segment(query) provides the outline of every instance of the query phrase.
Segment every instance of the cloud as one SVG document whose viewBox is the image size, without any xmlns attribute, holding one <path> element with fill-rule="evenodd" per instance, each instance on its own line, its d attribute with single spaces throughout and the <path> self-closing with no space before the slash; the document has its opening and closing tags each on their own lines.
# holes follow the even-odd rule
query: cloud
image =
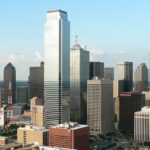
<svg viewBox="0 0 150 150">
<path fill-rule="evenodd" d="M 90 53 L 90 60 L 92 61 L 96 61 L 100 59 L 102 57 L 106 55 L 106 52 L 102 50 L 91 50 Z"/>
<path fill-rule="evenodd" d="M 5 64 L 9 62 L 14 63 L 20 63 L 20 62 L 25 60 L 25 56 L 23 54 L 19 53 L 11 53 L 13 54 L 9 54 L 8 56 L 0 56 L 0 62 L 1 64 Z"/>
<path fill-rule="evenodd" d="M 45 60 L 44 59 L 42 55 L 43 54 L 38 53 L 40 52 L 35 52 L 35 56 L 34 61 L 37 62 Z"/>
<path fill-rule="evenodd" d="M 124 55 L 125 53 L 125 51 L 124 50 L 121 50 L 117 51 L 117 54 L 120 55 Z"/>
</svg>

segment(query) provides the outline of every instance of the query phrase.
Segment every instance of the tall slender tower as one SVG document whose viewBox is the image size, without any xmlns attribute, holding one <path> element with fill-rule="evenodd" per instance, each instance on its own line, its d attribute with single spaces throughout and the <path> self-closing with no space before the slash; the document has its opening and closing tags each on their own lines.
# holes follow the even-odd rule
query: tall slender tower
<svg viewBox="0 0 150 150">
<path fill-rule="evenodd" d="M 118 80 L 123 80 L 124 82 L 124 86 L 123 84 L 124 88 L 124 92 L 128 92 L 132 91 L 133 85 L 133 63 L 131 62 L 120 62 L 118 65 Z"/>
<path fill-rule="evenodd" d="M 141 91 L 139 92 L 144 91 L 148 91 L 148 71 L 147 67 L 145 63 L 143 63 L 138 66 L 137 67 L 135 71 L 135 91 Z"/>
<path fill-rule="evenodd" d="M 7 104 L 8 98 L 8 93 L 10 84 L 11 84 L 12 96 L 12 103 L 15 103 L 16 101 L 16 71 L 14 66 L 10 63 L 8 63 L 4 69 L 4 100 Z"/>
<path fill-rule="evenodd" d="M 70 109 L 69 105 L 70 101 L 70 23 L 68 20 L 67 12 L 60 10 L 55 10 L 53 11 L 48 11 L 47 14 L 47 19 L 45 25 L 45 32 L 44 47 L 45 45 L 44 58 L 45 65 L 44 74 L 44 112 L 45 126 L 47 127 L 58 124 L 62 122 L 69 121 L 70 115 Z"/>
<path fill-rule="evenodd" d="M 89 51 L 88 51 L 80 46 L 78 43 L 74 43 L 76 44 L 71 48 L 70 55 L 70 79 L 71 99 L 70 108 L 71 121 L 80 122 L 78 123 L 85 124 L 86 122 L 86 113 L 87 93 L 87 81 L 89 78 Z"/>
</svg>

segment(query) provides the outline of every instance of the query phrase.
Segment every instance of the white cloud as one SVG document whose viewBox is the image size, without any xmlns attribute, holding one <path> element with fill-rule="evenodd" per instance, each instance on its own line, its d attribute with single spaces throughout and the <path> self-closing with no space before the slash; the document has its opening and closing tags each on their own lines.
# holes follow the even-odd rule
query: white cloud
<svg viewBox="0 0 150 150">
<path fill-rule="evenodd" d="M 121 50 L 117 51 L 117 54 L 120 55 L 124 55 L 125 53 L 125 51 L 124 50 Z"/>
<path fill-rule="evenodd" d="M 11 53 L 13 54 L 9 54 L 8 56 L 0 56 L 0 62 L 1 64 L 5 64 L 9 62 L 14 63 L 20 63 L 20 62 L 25 60 L 25 56 L 23 54 L 19 53 Z"/>
<path fill-rule="evenodd" d="M 91 50 L 90 53 L 90 60 L 92 61 L 96 61 L 100 58 L 106 55 L 106 52 L 102 50 Z"/>
<path fill-rule="evenodd" d="M 34 60 L 35 62 L 42 61 L 44 60 L 43 56 L 41 56 L 43 55 L 38 52 L 35 52 L 35 56 Z"/>
</svg>

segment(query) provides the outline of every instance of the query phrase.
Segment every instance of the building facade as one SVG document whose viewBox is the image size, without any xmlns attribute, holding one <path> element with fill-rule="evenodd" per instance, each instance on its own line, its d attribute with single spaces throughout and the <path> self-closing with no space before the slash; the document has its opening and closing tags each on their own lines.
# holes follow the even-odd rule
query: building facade
<svg viewBox="0 0 150 150">
<path fill-rule="evenodd" d="M 106 67 L 105 69 L 104 67 L 104 78 L 107 79 L 114 80 L 114 68 L 110 67 Z"/>
<path fill-rule="evenodd" d="M 113 95 L 113 85 L 112 80 L 100 80 L 96 77 L 91 80 L 88 80 L 87 83 L 87 122 L 89 126 L 90 130 L 90 134 L 105 134 L 112 131 L 113 129 L 114 116 Z"/>
<path fill-rule="evenodd" d="M 87 125 L 82 125 L 75 123 L 65 123 L 63 124 L 62 124 L 52 127 L 49 128 L 49 146 L 59 147 L 66 148 L 82 150 L 89 150 L 89 129 Z"/>
<path fill-rule="evenodd" d="M 42 127 L 40 127 L 27 125 L 24 127 L 19 127 L 17 130 L 17 142 L 21 144 L 32 144 L 36 142 L 37 143 L 40 145 L 48 145 L 48 130 Z"/>
<path fill-rule="evenodd" d="M 20 103 L 27 104 L 28 102 L 29 97 L 28 93 L 29 89 L 28 86 L 17 86 L 16 91 L 16 103 Z"/>
<path fill-rule="evenodd" d="M 70 23 L 68 20 L 67 12 L 60 10 L 55 10 L 53 11 L 48 11 L 47 14 L 47 19 L 45 25 L 45 35 L 44 46 L 45 44 L 44 59 L 45 66 L 44 73 L 44 106 L 45 122 L 45 126 L 48 127 L 51 125 L 55 125 L 70 120 L 70 67 Z"/>
<path fill-rule="evenodd" d="M 141 111 L 135 112 L 134 115 L 134 140 L 138 142 L 150 142 L 150 131 L 149 133 L 150 129 L 150 107 L 146 106 L 142 108 Z"/>
<path fill-rule="evenodd" d="M 126 132 L 133 133 L 134 131 L 134 114 L 136 111 L 140 111 L 141 109 L 145 104 L 145 95 L 141 93 L 137 92 L 122 92 L 124 93 L 120 93 L 119 100 L 119 129 L 124 132 Z"/>
<path fill-rule="evenodd" d="M 44 99 L 44 62 L 41 62 L 41 65 L 38 67 L 30 67 L 29 74 L 29 99 L 30 99 L 37 96 L 38 97 L 42 99 Z"/>
<path fill-rule="evenodd" d="M 140 91 L 140 92 L 144 91 L 148 91 L 148 71 L 147 67 L 145 63 L 143 63 L 138 66 L 137 67 L 135 71 L 135 85 L 134 90 L 136 91 Z"/>
<path fill-rule="evenodd" d="M 8 102 L 8 98 L 9 88 L 11 88 L 12 92 L 12 103 L 15 103 L 16 101 L 16 71 L 14 66 L 10 63 L 9 63 L 5 66 L 4 71 L 4 102 L 6 103 Z M 11 86 L 11 87 L 8 86 L 12 85 Z"/>
<path fill-rule="evenodd" d="M 82 48 L 79 44 L 75 44 L 71 50 L 70 53 L 70 88 L 71 92 L 70 105 L 70 117 L 71 121 L 78 122 L 82 124 L 85 124 L 86 122 L 86 105 L 87 101 L 86 97 L 87 91 L 87 81 L 89 78 L 89 51 L 86 50 Z"/>
<path fill-rule="evenodd" d="M 90 62 L 89 66 L 89 70 L 90 78 L 91 79 L 96 76 L 100 78 L 104 78 L 104 63 L 102 62 Z"/>
<path fill-rule="evenodd" d="M 123 80 L 124 82 L 124 92 L 129 92 L 133 90 L 133 63 L 131 62 L 122 62 L 118 63 L 118 80 Z"/>
</svg>

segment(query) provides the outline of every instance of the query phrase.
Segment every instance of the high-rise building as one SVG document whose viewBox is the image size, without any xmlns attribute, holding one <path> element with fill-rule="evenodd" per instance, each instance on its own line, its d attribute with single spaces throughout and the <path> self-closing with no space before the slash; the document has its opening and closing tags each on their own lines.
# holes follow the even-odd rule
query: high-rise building
<svg viewBox="0 0 150 150">
<path fill-rule="evenodd" d="M 44 99 L 44 62 L 41 62 L 41 65 L 38 67 L 30 67 L 29 84 L 29 97 L 30 99 L 37 96 L 38 97 Z"/>
<path fill-rule="evenodd" d="M 4 71 L 4 100 L 6 104 L 8 101 L 8 97 L 9 87 L 11 84 L 12 96 L 12 103 L 15 103 L 16 101 L 16 71 L 14 66 L 10 63 L 9 63 L 5 66 Z"/>
<path fill-rule="evenodd" d="M 43 128 L 45 127 L 41 127 L 35 126 L 27 125 L 24 127 L 19 127 L 17 130 L 17 142 L 21 144 L 33 144 L 35 142 L 40 145 L 48 145 L 48 129 Z"/>
<path fill-rule="evenodd" d="M 128 92 L 132 91 L 133 87 L 133 63 L 131 62 L 120 62 L 118 65 L 118 80 L 124 80 L 124 92 Z"/>
<path fill-rule="evenodd" d="M 141 111 L 135 112 L 134 115 L 134 140 L 138 142 L 150 142 L 150 131 L 149 133 L 150 129 L 150 107 L 146 106 L 142 108 Z"/>
<path fill-rule="evenodd" d="M 138 66 L 137 67 L 135 71 L 135 86 L 134 90 L 137 91 L 141 92 L 144 91 L 148 91 L 148 71 L 147 67 L 145 63 L 143 63 Z"/>
<path fill-rule="evenodd" d="M 31 122 L 33 125 L 40 126 L 44 126 L 44 111 L 43 100 L 36 97 L 35 97 L 31 99 L 31 103 L 30 107 L 31 111 Z"/>
<path fill-rule="evenodd" d="M 70 115 L 71 121 L 78 122 L 82 124 L 85 124 L 86 122 L 86 109 L 87 111 L 86 107 L 87 99 L 86 101 L 87 89 L 87 81 L 89 78 L 89 51 L 86 50 L 76 43 L 73 47 L 70 52 L 70 88 L 71 92 L 70 105 Z"/>
<path fill-rule="evenodd" d="M 120 93 L 119 100 L 119 128 L 121 131 L 133 133 L 134 131 L 134 114 L 136 111 L 140 111 L 141 109 L 145 104 L 145 95 L 141 93 L 137 92 L 122 92 L 124 93 Z"/>
<path fill-rule="evenodd" d="M 88 80 L 87 83 L 87 122 L 89 126 L 90 130 L 90 134 L 105 134 L 112 131 L 114 126 L 113 127 L 114 118 L 113 93 L 113 81 L 111 80 L 100 80 L 96 77 L 91 80 Z"/>
<path fill-rule="evenodd" d="M 91 79 L 96 76 L 100 78 L 104 78 L 104 63 L 102 62 L 90 62 L 89 70 L 90 78 Z"/>
<path fill-rule="evenodd" d="M 44 46 L 45 44 L 44 59 L 45 66 L 44 73 L 44 106 L 45 122 L 45 126 L 48 127 L 51 125 L 55 125 L 70 120 L 70 67 L 70 23 L 68 20 L 67 12 L 60 10 L 55 10 L 53 11 L 48 11 L 47 14 L 47 19 L 45 25 L 45 35 Z"/>
<path fill-rule="evenodd" d="M 16 91 L 16 103 L 22 103 L 27 104 L 28 102 L 28 97 L 29 99 L 28 94 L 28 86 L 17 86 Z"/>
<path fill-rule="evenodd" d="M 105 79 L 109 79 L 114 80 L 114 68 L 110 67 L 106 67 L 105 69 L 104 67 L 104 77 Z"/>
<path fill-rule="evenodd" d="M 68 123 L 60 124 L 56 126 L 50 127 L 49 130 L 49 146 L 59 147 L 66 148 L 82 150 L 89 150 L 89 129 L 88 125 L 83 125 L 71 122 Z"/>
</svg>

